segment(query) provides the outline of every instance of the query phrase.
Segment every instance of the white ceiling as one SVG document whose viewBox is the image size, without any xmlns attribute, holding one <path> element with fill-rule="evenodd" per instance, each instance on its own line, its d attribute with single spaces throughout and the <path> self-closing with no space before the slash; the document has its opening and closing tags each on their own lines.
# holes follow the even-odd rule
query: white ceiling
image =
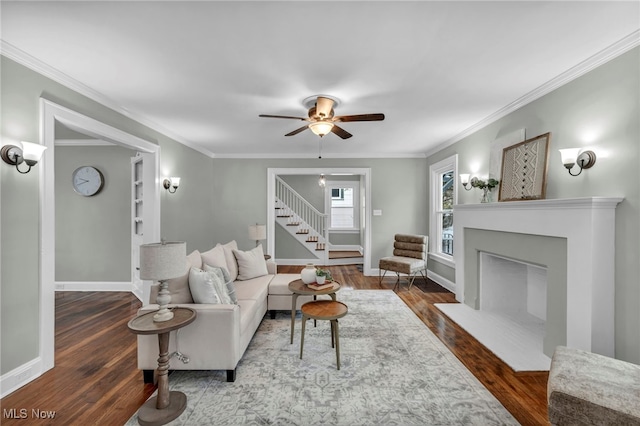
<svg viewBox="0 0 640 426">
<path fill-rule="evenodd" d="M 391 157 L 421 155 L 454 140 L 553 86 L 564 73 L 625 38 L 636 45 L 640 26 L 640 5 L 639 1 L 616 2 L 504 2 L 367 1 L 235 2 L 206 1 L 186 2 L 1 1 L 1 33 L 4 55 L 49 70 L 49 75 L 205 153 L 216 156 L 317 157 L 320 139 L 309 131 L 288 138 L 283 135 L 305 124 L 294 120 L 258 118 L 258 114 L 306 116 L 303 98 L 323 93 L 341 99 L 335 115 L 383 112 L 387 116 L 383 122 L 345 123 L 340 125 L 355 136 L 344 141 L 331 133 L 322 139 L 323 156 Z"/>
</svg>

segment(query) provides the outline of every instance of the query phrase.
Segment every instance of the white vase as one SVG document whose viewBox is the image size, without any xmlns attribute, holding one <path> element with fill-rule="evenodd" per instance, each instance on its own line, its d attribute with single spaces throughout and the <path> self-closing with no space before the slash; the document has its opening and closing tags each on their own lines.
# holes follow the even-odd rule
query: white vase
<svg viewBox="0 0 640 426">
<path fill-rule="evenodd" d="M 308 263 L 305 268 L 301 271 L 301 277 L 302 281 L 306 284 L 308 284 L 312 283 L 316 281 L 316 269 L 314 265 L 310 263 Z"/>
</svg>

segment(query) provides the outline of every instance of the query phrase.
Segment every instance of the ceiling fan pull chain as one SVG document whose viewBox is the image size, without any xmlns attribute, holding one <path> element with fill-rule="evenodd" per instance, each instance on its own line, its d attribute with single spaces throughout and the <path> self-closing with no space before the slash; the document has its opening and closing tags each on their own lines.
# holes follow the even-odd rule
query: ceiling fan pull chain
<svg viewBox="0 0 640 426">
<path fill-rule="evenodd" d="M 321 151 L 322 145 L 322 138 L 320 138 L 319 141 L 319 154 L 318 158 L 321 159 L 322 157 Z"/>
</svg>

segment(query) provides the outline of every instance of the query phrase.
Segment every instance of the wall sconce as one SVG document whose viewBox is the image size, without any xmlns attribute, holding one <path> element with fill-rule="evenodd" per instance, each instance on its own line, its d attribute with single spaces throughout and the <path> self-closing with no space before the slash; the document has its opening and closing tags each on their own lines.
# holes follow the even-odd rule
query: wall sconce
<svg viewBox="0 0 640 426">
<path fill-rule="evenodd" d="M 318 183 L 320 187 L 324 188 L 326 184 L 326 180 L 324 174 L 322 174 L 319 179 Z"/>
<path fill-rule="evenodd" d="M 172 177 L 170 178 L 165 178 L 163 182 L 163 187 L 170 193 L 175 193 L 179 186 L 180 182 L 180 177 Z"/>
<path fill-rule="evenodd" d="M 15 166 L 19 173 L 24 174 L 28 173 L 31 169 L 31 167 L 36 165 L 41 158 L 46 147 L 42 145 L 28 142 L 22 141 L 19 146 L 10 144 L 3 146 L 0 152 L 0 156 L 4 162 L 10 165 L 15 165 Z M 28 165 L 28 169 L 24 171 L 20 170 L 19 166 L 23 161 Z"/>
<path fill-rule="evenodd" d="M 469 191 L 473 188 L 473 184 L 479 180 L 475 177 L 471 177 L 470 179 L 470 174 L 460 174 L 460 181 L 465 190 Z"/>
<path fill-rule="evenodd" d="M 596 163 L 596 155 L 592 150 L 581 151 L 581 148 L 570 148 L 568 149 L 560 149 L 562 163 L 568 171 L 571 176 L 577 176 L 585 169 L 591 168 Z M 571 170 L 577 162 L 580 170 L 577 174 L 573 174 Z"/>
</svg>

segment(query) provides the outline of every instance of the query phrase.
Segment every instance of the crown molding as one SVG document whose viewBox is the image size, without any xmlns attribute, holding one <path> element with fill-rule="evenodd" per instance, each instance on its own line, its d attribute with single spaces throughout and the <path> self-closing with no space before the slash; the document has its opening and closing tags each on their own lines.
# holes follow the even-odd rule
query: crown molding
<svg viewBox="0 0 640 426">
<path fill-rule="evenodd" d="M 71 146 L 75 147 L 84 146 L 118 146 L 114 144 L 103 140 L 97 139 L 55 139 L 55 146 Z"/>
<path fill-rule="evenodd" d="M 134 113 L 130 111 L 118 104 L 110 98 L 52 67 L 9 43 L 0 39 L 0 54 L 68 88 L 102 105 L 111 109 L 120 114 L 168 137 L 209 157 L 214 158 L 214 153 L 198 145 L 186 140 L 160 125 L 139 114 Z"/>
<path fill-rule="evenodd" d="M 383 159 L 406 158 L 426 158 L 425 153 L 338 153 L 323 153 L 321 159 Z M 215 154 L 213 158 L 222 159 L 318 159 L 318 154 L 313 154 L 298 153 L 284 154 L 258 153 L 254 154 L 233 153 L 227 154 Z"/>
<path fill-rule="evenodd" d="M 480 121 L 466 129 L 452 138 L 425 152 L 425 156 L 430 156 L 476 132 L 503 117 L 513 112 L 585 74 L 619 56 L 640 45 L 640 30 L 636 30 L 627 36 L 557 76 L 553 79 L 533 90 L 502 108 Z"/>
</svg>

